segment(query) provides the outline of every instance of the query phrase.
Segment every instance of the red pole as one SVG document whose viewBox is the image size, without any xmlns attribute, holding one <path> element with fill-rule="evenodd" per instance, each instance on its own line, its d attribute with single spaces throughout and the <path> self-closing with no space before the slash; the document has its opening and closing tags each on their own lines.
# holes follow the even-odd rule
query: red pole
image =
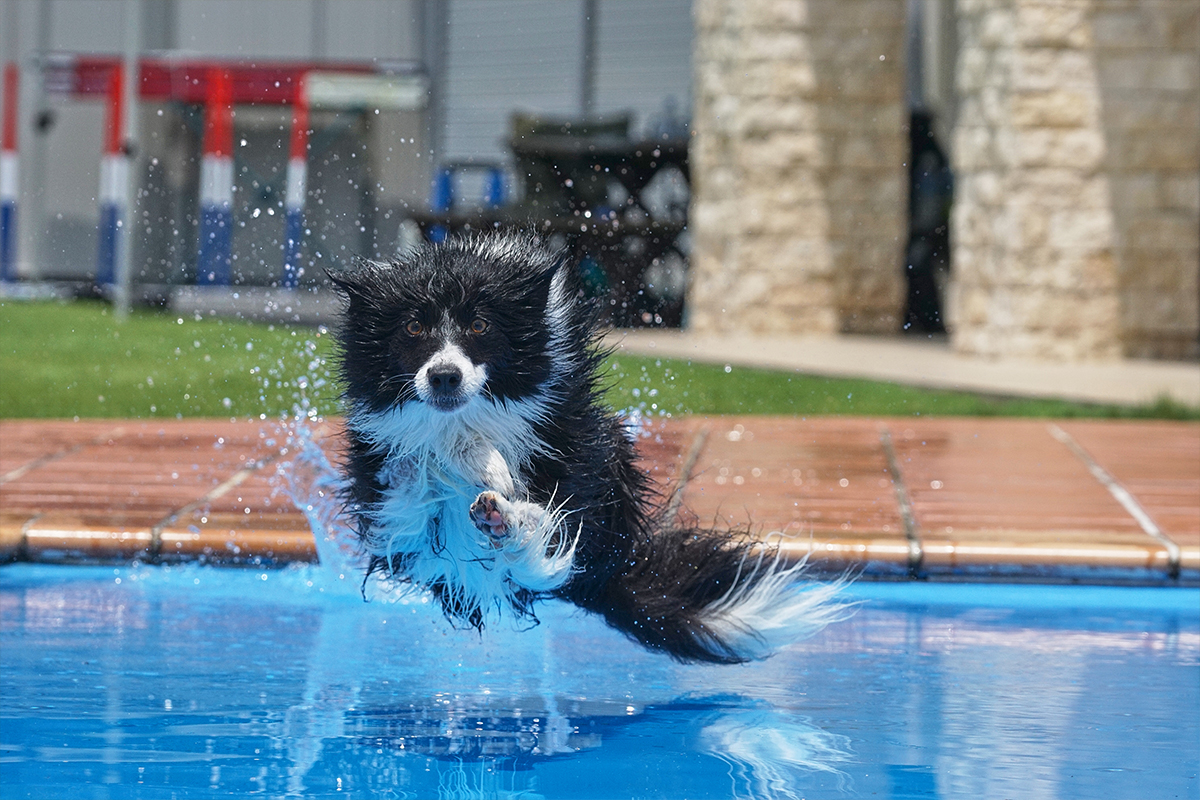
<svg viewBox="0 0 1200 800">
<path fill-rule="evenodd" d="M 3 85 L 3 122 L 2 145 L 1 149 L 5 152 L 17 152 L 17 121 L 19 82 L 19 71 L 16 63 L 10 62 L 5 65 Z"/>
<path fill-rule="evenodd" d="M 215 157 L 232 157 L 233 143 L 232 104 L 232 88 L 229 74 L 225 69 L 213 68 L 208 73 L 209 91 L 206 106 L 205 131 L 203 155 Z"/>
</svg>

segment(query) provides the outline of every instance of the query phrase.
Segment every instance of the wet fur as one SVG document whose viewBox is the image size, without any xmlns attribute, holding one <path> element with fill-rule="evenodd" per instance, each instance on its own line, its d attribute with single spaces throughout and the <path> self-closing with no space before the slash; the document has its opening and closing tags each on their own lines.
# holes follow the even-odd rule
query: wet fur
<svg viewBox="0 0 1200 800">
<path fill-rule="evenodd" d="M 837 586 L 803 583 L 798 568 L 783 568 L 776 551 L 747 537 L 664 524 L 661 509 L 620 419 L 602 403 L 597 319 L 572 267 L 531 238 L 496 234 L 424 246 L 387 264 L 361 263 L 332 277 L 350 302 L 339 332 L 349 446 L 345 467 L 349 483 L 346 501 L 375 569 L 432 591 L 450 619 L 481 630 L 497 611 L 535 622 L 534 603 L 555 596 L 603 617 L 607 623 L 644 645 L 680 660 L 731 663 L 762 657 L 840 617 L 842 607 L 831 599 Z M 462 373 L 462 389 L 435 391 L 433 376 Z"/>
</svg>

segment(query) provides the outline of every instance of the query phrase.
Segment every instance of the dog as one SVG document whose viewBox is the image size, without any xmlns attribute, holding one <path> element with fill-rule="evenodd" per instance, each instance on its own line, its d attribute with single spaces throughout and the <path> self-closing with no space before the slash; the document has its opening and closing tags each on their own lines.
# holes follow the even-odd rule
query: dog
<svg viewBox="0 0 1200 800">
<path fill-rule="evenodd" d="M 604 358 L 596 304 L 588 300 L 574 266 L 533 237 L 510 233 L 490 233 L 419 245 L 386 264 L 360 261 L 329 276 L 348 301 L 338 335 L 348 443 L 344 460 L 346 509 L 369 557 L 368 576 L 377 571 L 431 592 L 451 621 L 480 630 L 498 613 L 536 624 L 535 603 L 558 597 L 592 613 L 641 644 L 684 662 L 736 663 L 762 658 L 842 617 L 847 606 L 835 598 L 840 584 L 804 581 L 800 566 L 784 566 L 778 549 L 741 534 L 710 531 L 668 522 L 663 504 L 640 469 L 627 425 L 602 402 Z"/>
</svg>

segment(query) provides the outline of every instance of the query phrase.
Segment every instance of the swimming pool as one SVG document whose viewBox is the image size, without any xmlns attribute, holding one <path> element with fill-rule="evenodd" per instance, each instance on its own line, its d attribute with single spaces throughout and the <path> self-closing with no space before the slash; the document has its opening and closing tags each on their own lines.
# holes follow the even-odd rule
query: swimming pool
<svg viewBox="0 0 1200 800">
<path fill-rule="evenodd" d="M 5 797 L 192 798 L 242 796 L 440 798 L 1200 797 L 1200 589 L 859 582 L 851 591 L 864 601 L 856 616 L 766 662 L 736 667 L 682 666 L 638 649 L 598 622 L 562 605 L 543 606 L 542 625 L 528 631 L 457 632 L 422 600 L 366 603 L 310 565 L 267 572 L 199 567 L 70 567 L 18 564 L 0 568 L 0 782 Z"/>
</svg>

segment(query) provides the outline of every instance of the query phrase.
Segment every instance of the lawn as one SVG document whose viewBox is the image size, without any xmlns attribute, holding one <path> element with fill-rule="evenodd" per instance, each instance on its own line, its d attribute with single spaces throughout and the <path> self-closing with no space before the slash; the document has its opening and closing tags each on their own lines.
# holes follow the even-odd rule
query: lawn
<svg viewBox="0 0 1200 800">
<path fill-rule="evenodd" d="M 0 418 L 280 416 L 300 410 L 328 414 L 338 413 L 337 386 L 332 374 L 336 350 L 329 332 L 312 328 L 261 324 L 140 310 L 123 322 L 117 322 L 108 306 L 99 302 L 52 303 L 0 300 Z M 619 355 L 608 359 L 609 402 L 620 410 L 639 408 L 646 414 L 935 415 L 1080 417 L 1200 418 L 1200 411 L 1168 402 L 1142 407 L 1100 406 L 1061 401 L 996 398 L 961 392 L 930 390 L 867 380 L 822 378 L 787 372 L 697 364 L 685 361 Z"/>
</svg>

